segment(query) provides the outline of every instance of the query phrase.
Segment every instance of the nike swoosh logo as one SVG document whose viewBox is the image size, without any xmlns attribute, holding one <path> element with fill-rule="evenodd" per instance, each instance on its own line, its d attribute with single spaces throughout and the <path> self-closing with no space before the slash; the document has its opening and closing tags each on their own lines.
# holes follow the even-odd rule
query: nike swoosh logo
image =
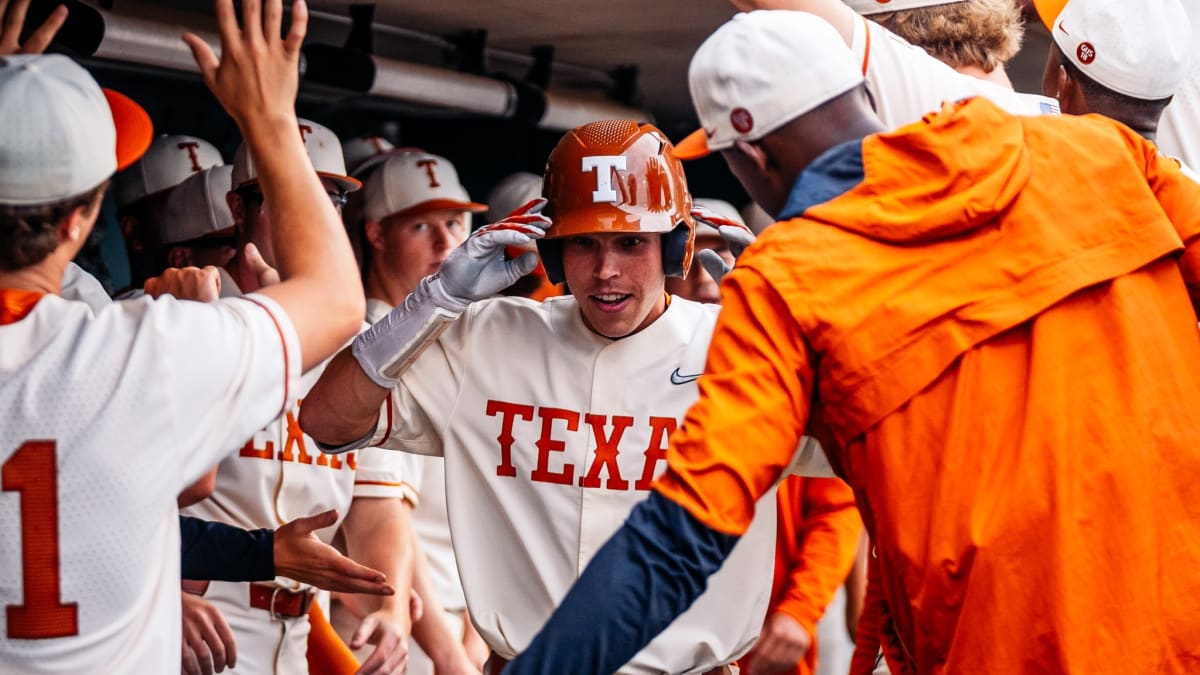
<svg viewBox="0 0 1200 675">
<path fill-rule="evenodd" d="M 677 368 L 670 374 L 670 380 L 673 385 L 682 385 L 696 381 L 703 374 L 701 373 L 684 375 L 679 372 L 681 371 Z"/>
<path fill-rule="evenodd" d="M 706 128 L 703 128 L 704 132 L 706 136 L 706 138 L 710 139 L 715 135 L 716 131 L 715 129 L 711 131 Z"/>
<path fill-rule="evenodd" d="M 1060 23 L 1058 27 L 1065 34 L 1069 36 L 1070 36 L 1070 34 L 1066 28 L 1064 23 Z"/>
</svg>

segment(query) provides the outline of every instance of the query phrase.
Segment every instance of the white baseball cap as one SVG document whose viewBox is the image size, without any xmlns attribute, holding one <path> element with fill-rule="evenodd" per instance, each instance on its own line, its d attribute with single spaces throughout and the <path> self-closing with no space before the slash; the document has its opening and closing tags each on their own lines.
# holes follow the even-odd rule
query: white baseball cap
<svg viewBox="0 0 1200 675">
<path fill-rule="evenodd" d="M 15 55 L 0 58 L 0 176 L 0 203 L 11 205 L 38 205 L 78 196 L 100 185 L 116 171 L 132 164 L 146 151 L 153 134 L 150 118 L 144 110 L 130 99 L 114 91 L 101 89 L 89 73 L 73 61 L 63 55 Z"/>
<path fill-rule="evenodd" d="M 1138 99 L 1155 100 L 1172 96 L 1187 78 L 1191 53 L 1195 48 L 1192 30 L 1186 10 L 1178 0 L 1150 0 L 1144 3 L 1125 0 L 1034 0 L 1035 7 L 1059 48 L 1080 71 L 1107 89 Z"/>
<path fill-rule="evenodd" d="M 164 246 L 199 239 L 233 235 L 234 222 L 226 197 L 231 185 L 232 166 L 223 165 L 208 168 L 186 179 L 171 191 L 167 199 L 166 216 L 160 227 L 160 241 Z"/>
<path fill-rule="evenodd" d="M 866 16 L 875 14 L 921 8 L 926 7 L 961 3 L 967 0 L 842 0 L 859 14 Z"/>
<path fill-rule="evenodd" d="M 332 181 L 345 191 L 350 192 L 358 190 L 363 185 L 360 181 L 347 175 L 346 167 L 341 144 L 337 136 L 327 127 L 305 119 L 298 119 L 298 128 L 310 161 L 318 176 Z M 236 150 L 231 178 L 233 190 L 257 183 L 257 173 L 252 159 L 244 142 Z"/>
<path fill-rule="evenodd" d="M 365 192 L 364 214 L 367 220 L 377 222 L 394 215 L 405 215 L 451 209 L 473 212 L 487 211 L 487 205 L 473 202 L 460 182 L 455 166 L 443 157 L 412 149 L 402 149 L 390 153 L 368 177 Z"/>
<path fill-rule="evenodd" d="M 542 196 L 543 186 L 543 176 L 528 172 L 516 172 L 506 177 L 496 184 L 488 195 L 487 201 L 488 207 L 487 216 L 488 222 L 498 222 L 510 215 L 513 211 Z"/>
<path fill-rule="evenodd" d="M 346 165 L 350 175 L 361 178 L 364 172 L 379 163 L 395 146 L 388 140 L 380 136 L 369 135 L 354 138 L 344 142 L 342 147 Z"/>
<path fill-rule="evenodd" d="M 693 198 L 694 207 L 701 207 L 713 212 L 718 215 L 743 225 L 746 224 L 737 209 L 727 201 L 709 198 Z M 708 237 L 720 237 L 719 229 L 696 220 L 695 238 Z"/>
<path fill-rule="evenodd" d="M 205 169 L 224 164 L 220 151 L 209 142 L 196 137 L 184 135 L 161 135 L 153 141 L 141 160 L 118 175 L 115 180 L 115 194 L 118 206 L 124 207 L 145 197 L 173 188 L 187 178 Z"/>
<path fill-rule="evenodd" d="M 858 63 L 838 32 L 826 21 L 808 13 L 783 10 L 760 10 L 736 15 L 705 40 L 693 57 L 689 69 L 689 88 L 702 127 L 675 146 L 673 154 L 680 159 L 691 159 L 731 147 L 737 140 L 757 140 L 804 114 L 861 84 L 863 76 Z"/>
</svg>

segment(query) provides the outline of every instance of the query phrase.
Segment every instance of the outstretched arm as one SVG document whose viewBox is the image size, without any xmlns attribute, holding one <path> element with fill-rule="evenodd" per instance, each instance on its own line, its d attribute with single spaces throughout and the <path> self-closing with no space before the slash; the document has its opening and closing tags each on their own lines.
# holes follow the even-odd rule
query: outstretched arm
<svg viewBox="0 0 1200 675">
<path fill-rule="evenodd" d="M 434 341 L 470 303 L 495 295 L 532 270 L 537 264 L 537 254 L 528 253 L 514 260 L 504 260 L 506 246 L 527 244 L 543 236 L 551 221 L 540 213 L 546 202 L 539 198 L 519 208 L 502 221 L 481 228 L 450 254 L 437 274 L 423 279 L 403 303 L 358 337 L 330 363 L 317 383 L 305 398 L 299 421 L 303 430 L 325 447 L 343 451 L 362 441 L 375 427 L 381 405 L 422 350 Z"/>
<path fill-rule="evenodd" d="M 240 129 L 256 165 L 272 227 L 271 237 L 282 282 L 260 292 L 276 301 L 288 316 L 299 339 L 304 371 L 325 360 L 357 332 L 366 306 L 356 264 L 345 230 L 314 170 L 300 171 L 297 167 L 312 167 L 298 133 L 294 108 L 298 87 L 300 49 L 306 32 L 307 6 L 303 0 L 296 0 L 292 8 L 290 29 L 282 38 L 283 0 L 243 0 L 242 28 L 238 23 L 232 0 L 216 0 L 221 45 L 220 60 L 207 43 L 193 34 L 184 35 L 205 81 Z"/>
<path fill-rule="evenodd" d="M 738 268 L 729 275 L 723 288 L 724 304 L 710 348 L 706 373 L 700 382 L 700 398 L 672 438 L 667 472 L 657 481 L 648 499 L 636 506 L 624 526 L 601 548 L 538 636 L 505 673 L 614 673 L 702 595 L 709 576 L 717 571 L 753 518 L 756 500 L 776 483 L 797 447 L 807 420 L 812 378 L 808 350 L 785 301 L 755 270 Z"/>
</svg>

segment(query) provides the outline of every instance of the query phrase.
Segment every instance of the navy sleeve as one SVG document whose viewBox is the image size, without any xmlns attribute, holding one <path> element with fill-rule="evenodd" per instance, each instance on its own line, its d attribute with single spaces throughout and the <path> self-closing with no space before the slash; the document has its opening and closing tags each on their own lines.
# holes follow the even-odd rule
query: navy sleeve
<svg viewBox="0 0 1200 675">
<path fill-rule="evenodd" d="M 250 531 L 221 523 L 180 516 L 182 579 L 232 581 L 261 581 L 274 579 L 273 543 L 274 530 L 264 529 Z"/>
<path fill-rule="evenodd" d="M 694 518 L 682 507 L 652 490 L 648 499 L 636 506 L 627 521 L 597 553 L 531 645 L 503 671 L 507 675 L 562 675 L 608 675 L 617 671 L 681 614 L 705 591 L 708 577 L 717 571 L 739 538 L 713 530 Z"/>
</svg>

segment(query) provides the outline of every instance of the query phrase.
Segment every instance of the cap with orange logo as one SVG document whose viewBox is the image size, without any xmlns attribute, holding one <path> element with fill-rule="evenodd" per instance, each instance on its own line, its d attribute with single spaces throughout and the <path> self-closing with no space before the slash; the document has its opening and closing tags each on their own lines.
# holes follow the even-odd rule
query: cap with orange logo
<svg viewBox="0 0 1200 675">
<path fill-rule="evenodd" d="M 1132 2 L 1128 0 L 1033 0 L 1036 10 L 1064 55 L 1085 75 L 1106 88 L 1137 99 L 1156 100 L 1172 96 L 1185 80 L 1194 45 L 1192 30 L 1186 11 L 1179 0 L 1153 0 L 1149 2 Z"/>
</svg>

